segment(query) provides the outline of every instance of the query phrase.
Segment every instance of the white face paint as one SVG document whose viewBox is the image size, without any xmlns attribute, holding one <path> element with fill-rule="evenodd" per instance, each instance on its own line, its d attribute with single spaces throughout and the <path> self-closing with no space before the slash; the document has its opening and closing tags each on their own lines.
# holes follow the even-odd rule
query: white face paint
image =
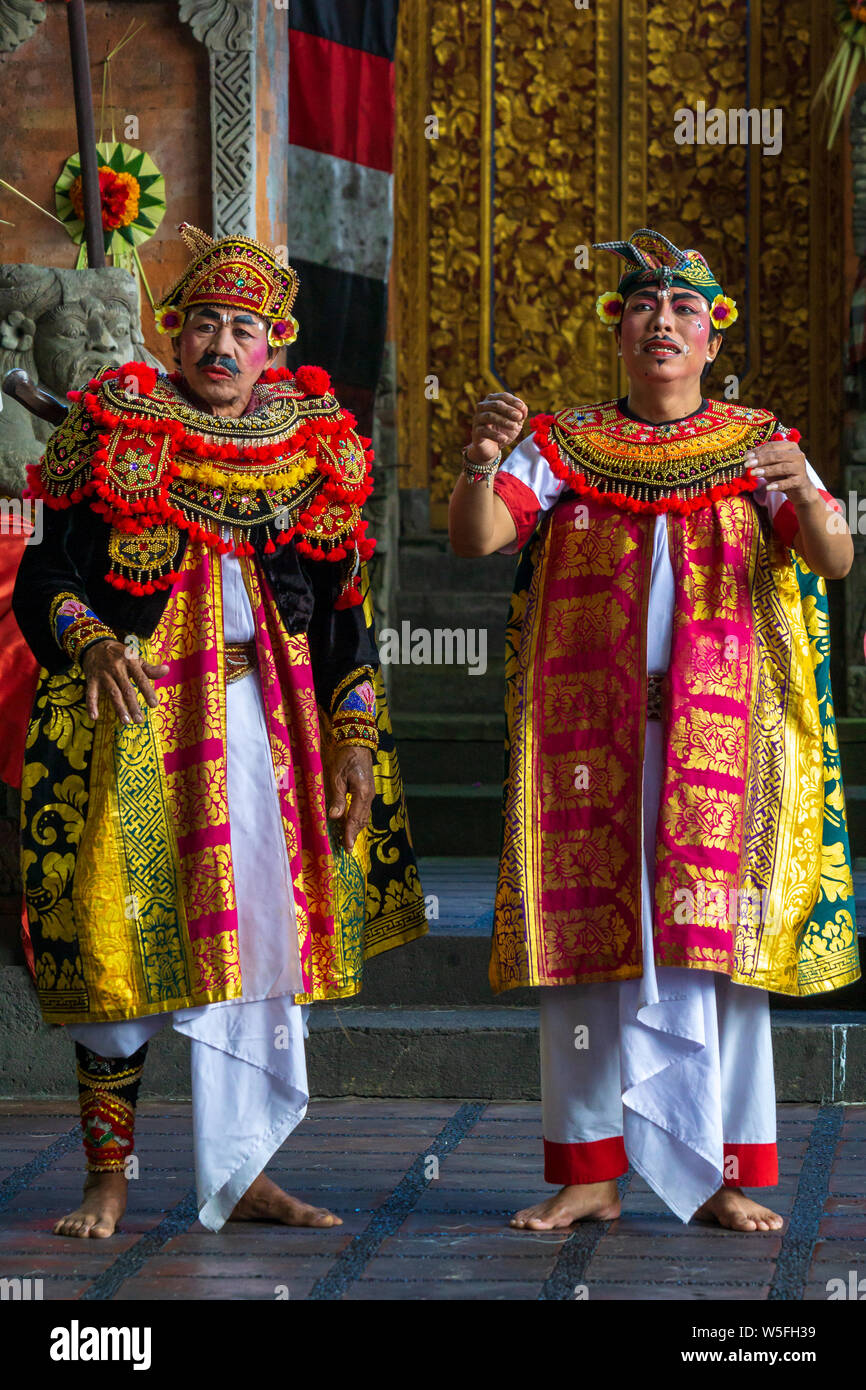
<svg viewBox="0 0 866 1390">
<path fill-rule="evenodd" d="M 240 326 L 246 329 L 252 329 L 259 334 L 263 334 L 267 327 L 265 320 L 249 311 L 235 308 L 221 309 L 208 305 L 205 313 L 195 308 L 190 312 L 189 321 L 194 327 L 210 324 L 217 318 L 221 326 L 231 326 L 237 317 Z"/>
</svg>

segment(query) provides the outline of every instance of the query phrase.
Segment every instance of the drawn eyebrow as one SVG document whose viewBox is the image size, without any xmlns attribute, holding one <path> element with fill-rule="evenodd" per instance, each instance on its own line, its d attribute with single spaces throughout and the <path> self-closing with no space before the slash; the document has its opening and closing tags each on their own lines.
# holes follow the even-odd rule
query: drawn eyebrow
<svg viewBox="0 0 866 1390">
<path fill-rule="evenodd" d="M 219 319 L 221 316 L 217 310 L 203 306 L 193 310 L 193 315 L 204 316 L 214 319 Z M 241 312 L 231 320 L 235 323 L 250 323 L 254 324 L 258 321 L 256 316 L 246 312 Z"/>
</svg>

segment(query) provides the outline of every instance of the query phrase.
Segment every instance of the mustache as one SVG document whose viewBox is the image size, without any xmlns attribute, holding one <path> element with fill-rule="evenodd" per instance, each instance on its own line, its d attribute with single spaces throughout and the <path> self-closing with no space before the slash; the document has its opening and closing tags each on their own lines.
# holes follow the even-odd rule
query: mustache
<svg viewBox="0 0 866 1390">
<path fill-rule="evenodd" d="M 234 359 L 221 355 L 217 355 L 207 350 L 196 364 L 199 369 L 212 366 L 226 369 L 234 375 L 238 374 L 240 369 Z"/>
</svg>

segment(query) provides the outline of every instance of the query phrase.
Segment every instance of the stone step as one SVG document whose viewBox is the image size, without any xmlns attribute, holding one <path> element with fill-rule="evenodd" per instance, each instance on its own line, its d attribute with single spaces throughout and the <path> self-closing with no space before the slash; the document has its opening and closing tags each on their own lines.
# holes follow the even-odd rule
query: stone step
<svg viewBox="0 0 866 1390">
<path fill-rule="evenodd" d="M 502 728 L 504 678 L 504 656 L 500 652 L 486 657 L 486 669 L 471 675 L 469 665 L 442 664 L 416 665 L 393 664 L 389 666 L 389 701 L 397 711 L 421 711 L 433 709 L 443 713 L 488 715 L 492 719 L 498 719 Z"/>
<path fill-rule="evenodd" d="M 501 720 L 499 732 L 495 739 L 477 739 L 461 741 L 446 739 L 416 739 L 400 736 L 395 725 L 401 770 L 405 783 L 423 787 L 433 785 L 438 781 L 473 786 L 478 783 L 497 784 L 504 775 L 503 729 Z"/>
<path fill-rule="evenodd" d="M 847 792 L 849 785 L 866 786 L 866 745 L 860 743 L 844 742 L 840 739 L 840 753 L 844 783 Z"/>
<path fill-rule="evenodd" d="M 412 628 L 485 629 L 488 650 L 500 652 L 504 644 L 511 592 L 485 591 L 457 594 L 450 590 L 423 589 L 417 590 L 400 587 L 396 602 L 396 628 L 401 634 L 401 642 L 407 641 L 402 632 L 401 622 L 410 622 Z"/>
<path fill-rule="evenodd" d="M 866 854 L 866 787 L 845 783 L 846 814 L 852 857 L 858 858 Z"/>
<path fill-rule="evenodd" d="M 499 850 L 501 829 L 502 782 L 473 784 L 449 783 L 436 785 L 406 782 L 405 790 L 413 841 L 418 854 L 451 856 L 472 855 L 486 856 Z"/>
<path fill-rule="evenodd" d="M 485 592 L 499 592 L 507 594 L 512 591 L 517 556 L 493 555 L 476 559 L 467 559 L 455 556 L 446 537 L 419 539 L 401 539 L 398 554 L 400 590 L 453 591 L 457 602 L 462 602 L 462 595 Z"/>
<path fill-rule="evenodd" d="M 359 1009 L 352 1014 L 325 1006 L 312 1010 L 308 1056 L 311 1094 L 318 1096 L 372 1095 L 394 1097 L 484 1096 L 493 1099 L 539 1100 L 538 1011 L 532 1008 L 487 1008 Z M 772 1013 L 777 1102 L 862 1104 L 866 1098 L 866 1012 L 832 1014 L 806 1011 L 798 1013 Z"/>
<path fill-rule="evenodd" d="M 315 1005 L 311 1011 L 307 1058 L 312 1097 L 476 1097 L 488 1099 L 537 1100 L 540 1095 L 538 1060 L 538 1009 L 526 1006 L 369 1007 Z M 773 1011 L 772 1024 L 778 1098 L 779 1102 L 866 1104 L 866 1011 Z M 74 1052 L 63 1030 L 42 1024 L 23 969 L 11 966 L 22 978 L 12 992 L 23 1009 L 9 1011 L 7 990 L 0 1008 L 0 1099 L 75 1097 Z M 184 1099 L 189 1098 L 189 1045 L 184 1036 L 167 1026 L 151 1040 L 141 1098 Z"/>
<path fill-rule="evenodd" d="M 392 728 L 401 750 L 404 740 L 411 740 L 423 744 L 430 742 L 437 743 L 441 746 L 475 741 L 493 743 L 502 748 L 505 731 L 504 709 L 501 702 L 493 712 L 447 711 L 435 711 L 427 709 L 408 710 L 399 707 L 391 708 Z"/>
</svg>

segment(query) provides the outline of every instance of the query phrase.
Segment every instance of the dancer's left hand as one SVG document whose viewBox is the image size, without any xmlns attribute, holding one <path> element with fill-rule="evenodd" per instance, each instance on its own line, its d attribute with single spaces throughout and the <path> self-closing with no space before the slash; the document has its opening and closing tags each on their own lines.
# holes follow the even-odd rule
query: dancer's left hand
<svg viewBox="0 0 866 1390">
<path fill-rule="evenodd" d="M 343 841 L 347 852 L 352 850 L 358 834 L 368 824 L 375 793 L 372 752 L 367 747 L 354 745 L 338 744 L 332 748 L 326 762 L 326 775 L 328 795 L 328 819 L 346 818 L 343 829 Z"/>
<path fill-rule="evenodd" d="M 798 444 L 789 440 L 777 440 L 767 442 L 747 451 L 745 459 L 747 469 L 751 476 L 763 476 L 769 492 L 783 492 L 794 506 L 811 504 L 821 496 L 809 477 L 806 468 L 806 458 Z"/>
</svg>

